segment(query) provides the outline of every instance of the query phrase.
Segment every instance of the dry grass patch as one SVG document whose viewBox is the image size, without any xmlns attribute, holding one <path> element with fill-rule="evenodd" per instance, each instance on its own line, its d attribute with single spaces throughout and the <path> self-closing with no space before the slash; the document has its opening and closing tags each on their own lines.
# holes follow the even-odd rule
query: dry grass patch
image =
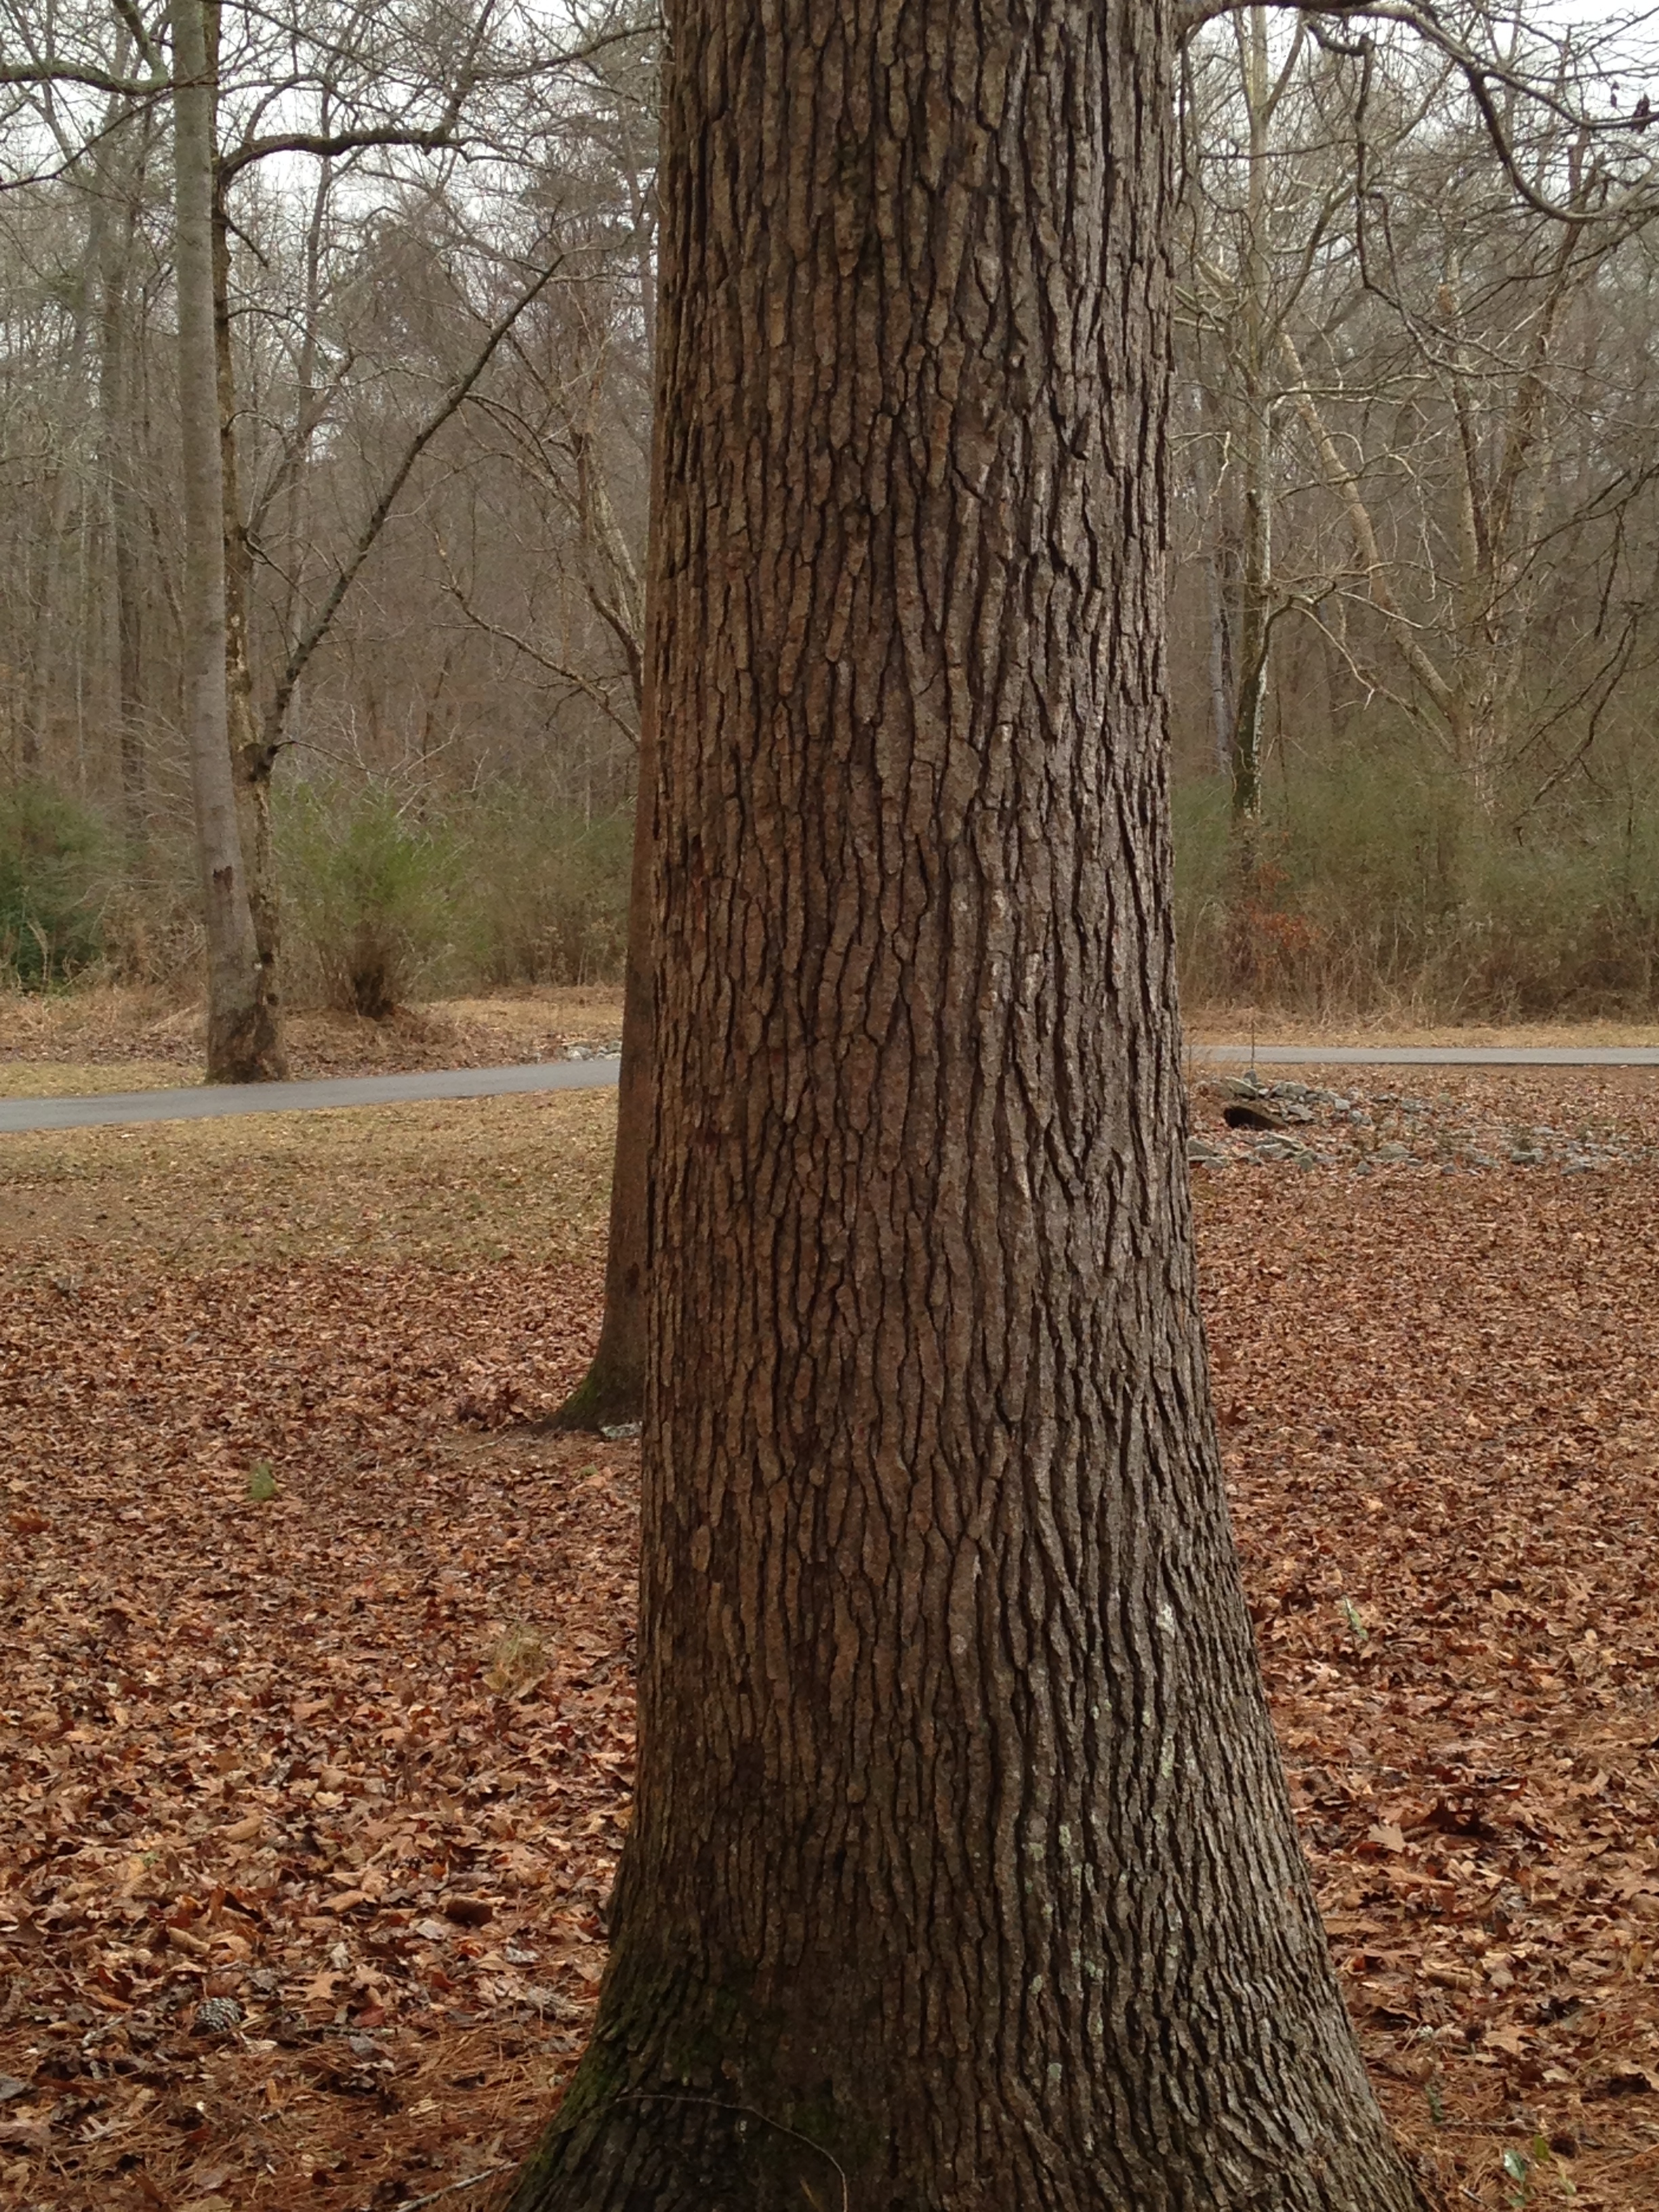
<svg viewBox="0 0 1659 2212">
<path fill-rule="evenodd" d="M 1367 1048 L 1653 1048 L 1659 1045 L 1659 1024 L 1650 1022 L 1601 1021 L 1504 1024 L 1425 1023 L 1415 1010 L 1379 1013 L 1360 1019 L 1320 1019 L 1272 1009 L 1198 1005 L 1185 1009 L 1185 1026 L 1188 1041 L 1196 1044 L 1273 1044 Z"/>
<path fill-rule="evenodd" d="M 504 1037 L 517 1036 L 532 1042 L 550 1030 L 571 1041 L 599 1042 L 615 1039 L 620 1033 L 623 1006 L 619 988 L 592 986 L 536 989 L 478 998 L 463 998 L 435 1003 L 426 1010 L 434 1015 L 444 1014 L 461 1025 L 474 1022 L 490 1027 Z"/>
<path fill-rule="evenodd" d="M 0 1098 L 88 1097 L 179 1087 L 190 1079 L 192 1072 L 185 1064 L 161 1060 L 135 1060 L 100 1063 L 22 1058 L 0 1058 Z"/>
<path fill-rule="evenodd" d="M 590 988 L 536 990 L 423 1004 L 399 1010 L 383 1023 L 328 1012 L 296 1011 L 286 1023 L 291 1073 L 296 1078 L 401 1073 L 456 1066 L 477 1066 L 559 1057 L 571 1045 L 614 1045 L 621 1034 L 622 1001 L 617 990 Z M 112 1091 L 186 1085 L 201 1080 L 204 1033 L 201 1008 L 149 988 L 91 987 L 40 996 L 0 992 L 0 1096 L 92 1096 Z"/>
<path fill-rule="evenodd" d="M 590 1255 L 605 1231 L 617 1108 L 614 1092 L 595 1090 L 79 1131 L 22 1133 L 0 1138 L 0 1252 L 51 1268 L 76 1268 L 149 1255 L 188 1270 L 309 1258 L 404 1260 L 440 1266 L 511 1255 L 536 1261 Z"/>
</svg>

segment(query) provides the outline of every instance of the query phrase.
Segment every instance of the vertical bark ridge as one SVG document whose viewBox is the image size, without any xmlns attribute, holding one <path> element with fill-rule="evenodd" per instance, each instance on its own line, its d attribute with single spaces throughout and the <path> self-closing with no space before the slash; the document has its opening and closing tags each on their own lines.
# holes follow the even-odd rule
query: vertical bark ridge
<svg viewBox="0 0 1659 2212">
<path fill-rule="evenodd" d="M 836 2203 L 860 2211 L 1405 2212 L 1418 2198 L 1382 2134 L 1334 1985 L 1281 1782 L 1227 1527 L 1192 1277 L 1161 753 L 1170 81 L 1162 9 L 1113 0 L 679 0 L 665 118 L 660 507 L 652 632 L 659 755 L 653 832 L 659 929 L 638 1800 L 596 2041 L 514 2205 L 648 2212 Z"/>
</svg>

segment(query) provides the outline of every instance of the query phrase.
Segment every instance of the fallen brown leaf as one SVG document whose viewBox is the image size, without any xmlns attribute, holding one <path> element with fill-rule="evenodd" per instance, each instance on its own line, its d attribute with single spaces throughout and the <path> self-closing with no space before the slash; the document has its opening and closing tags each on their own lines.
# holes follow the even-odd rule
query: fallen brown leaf
<svg viewBox="0 0 1659 2212">
<path fill-rule="evenodd" d="M 24 2139 L 0 2142 L 0 2195 L 70 2212 L 227 2197 L 240 2212 L 344 2212 L 441 2191 L 527 2142 L 580 2049 L 604 1964 L 600 1917 L 630 1802 L 634 1444 L 526 1437 L 512 1410 L 545 1411 L 582 1370 L 598 1317 L 598 1246 L 532 1245 L 511 1177 L 556 1158 L 558 1114 L 514 1101 L 418 1124 L 437 1164 L 418 1205 L 376 1182 L 368 1138 L 277 1142 L 257 1123 L 27 1142 L 0 1170 L 52 1227 L 31 1245 L 4 1205 L 0 1378 L 13 1510 L 46 1524 L 0 1554 L 7 1677 L 0 1750 L 15 1780 L 0 1807 L 0 2070 L 25 2085 Z M 1577 2212 L 1647 2212 L 1659 2096 L 1615 2081 L 1659 2075 L 1659 1317 L 1650 1245 L 1659 1177 L 1633 1158 L 1601 1175 L 1230 1168 L 1198 1176 L 1197 1199 L 1215 1383 L 1247 1589 L 1307 1847 L 1365 2051 L 1395 2124 L 1457 2199 L 1496 2209 L 1502 2148 L 1571 2141 Z M 1431 1151 L 1436 1115 L 1618 1127 L 1646 1144 L 1645 1095 L 1553 1079 L 1486 1086 L 1402 1121 Z M 313 1169 L 386 1231 L 331 1257 L 303 1220 Z M 227 1207 L 258 1237 L 283 1222 L 289 1250 L 228 1264 Z M 234 2027 L 191 2032 L 199 2007 L 222 1998 L 240 2008 Z M 249 1469 L 268 1461 L 278 1495 L 251 1504 Z M 88 1226 L 108 1198 L 129 1209 L 105 1239 Z"/>
</svg>

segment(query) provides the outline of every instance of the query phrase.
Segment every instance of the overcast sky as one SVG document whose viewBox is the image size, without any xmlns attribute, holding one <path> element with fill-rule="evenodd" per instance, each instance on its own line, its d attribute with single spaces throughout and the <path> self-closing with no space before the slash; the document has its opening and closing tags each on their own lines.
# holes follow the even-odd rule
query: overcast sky
<svg viewBox="0 0 1659 2212">
<path fill-rule="evenodd" d="M 1659 54 L 1659 8 L 1638 9 L 1624 0 L 1533 0 L 1526 12 L 1531 19 L 1556 32 L 1580 26 L 1588 30 L 1604 31 L 1610 27 L 1620 27 L 1620 46 L 1632 56 L 1643 56 L 1651 64 Z"/>
</svg>

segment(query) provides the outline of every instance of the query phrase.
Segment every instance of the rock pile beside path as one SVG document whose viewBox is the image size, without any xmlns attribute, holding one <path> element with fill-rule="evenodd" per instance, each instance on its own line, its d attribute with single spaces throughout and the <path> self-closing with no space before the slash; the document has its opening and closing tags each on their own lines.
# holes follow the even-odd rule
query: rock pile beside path
<svg viewBox="0 0 1659 2212">
<path fill-rule="evenodd" d="M 1329 1089 L 1291 1080 L 1265 1081 L 1249 1073 L 1201 1081 L 1194 1086 L 1188 1161 L 1208 1170 L 1252 1165 L 1343 1169 L 1361 1176 L 1388 1169 L 1475 1173 L 1530 1170 L 1577 1176 L 1653 1159 L 1659 1151 L 1646 1132 L 1621 1128 L 1601 1113 L 1569 1112 L 1572 1101 L 1560 1099 L 1553 1123 L 1535 1120 L 1538 1097 L 1516 1097 L 1507 1113 L 1491 1086 L 1443 1090 L 1430 1097 L 1389 1087 Z"/>
</svg>

